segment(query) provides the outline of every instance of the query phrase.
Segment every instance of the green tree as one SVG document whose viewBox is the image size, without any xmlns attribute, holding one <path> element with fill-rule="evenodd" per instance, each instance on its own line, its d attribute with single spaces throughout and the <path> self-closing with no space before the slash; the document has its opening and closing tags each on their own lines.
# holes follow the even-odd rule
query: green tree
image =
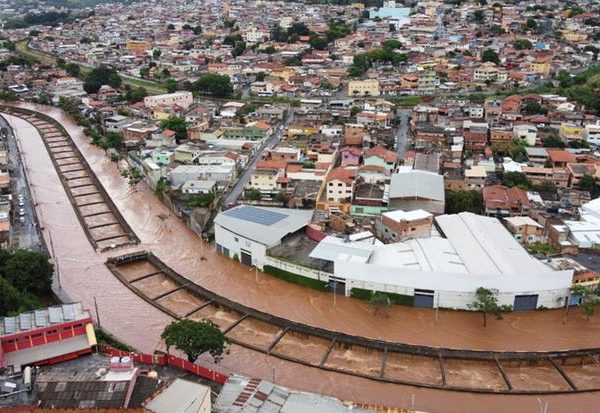
<svg viewBox="0 0 600 413">
<path fill-rule="evenodd" d="M 152 57 L 156 60 L 157 59 L 162 55 L 162 51 L 159 49 L 154 49 L 152 53 Z"/>
<path fill-rule="evenodd" d="M 489 30 L 490 34 L 497 36 L 499 36 L 504 34 L 507 32 L 499 25 L 492 25 L 490 29 Z"/>
<path fill-rule="evenodd" d="M 114 88 L 118 88 L 121 84 L 122 80 L 119 76 L 115 68 L 102 65 L 87 73 L 84 80 L 84 90 L 88 93 L 97 93 L 102 85 L 109 85 Z"/>
<path fill-rule="evenodd" d="M 264 81 L 266 77 L 266 73 L 262 71 L 255 75 L 255 80 L 261 82 L 259 81 Z"/>
<path fill-rule="evenodd" d="M 61 96 L 59 99 L 58 105 L 63 111 L 72 116 L 78 116 L 79 114 L 79 110 L 77 102 L 74 99 L 66 97 Z"/>
<path fill-rule="evenodd" d="M 288 39 L 293 36 L 307 36 L 311 33 L 305 23 L 301 22 L 295 22 L 288 28 L 287 33 Z"/>
<path fill-rule="evenodd" d="M 583 190 L 589 191 L 592 199 L 597 198 L 600 194 L 600 188 L 596 182 L 595 178 L 590 175 L 583 175 L 579 180 L 578 186 Z"/>
<path fill-rule="evenodd" d="M 233 88 L 229 76 L 225 75 L 212 74 L 208 74 L 201 77 L 199 80 L 195 82 L 193 87 L 196 92 L 201 94 L 214 96 L 215 97 L 230 97 L 233 93 Z"/>
<path fill-rule="evenodd" d="M 328 41 L 325 37 L 317 35 L 318 34 L 312 33 L 309 40 L 309 44 L 313 49 L 320 50 L 324 50 L 326 49 L 328 45 Z"/>
<path fill-rule="evenodd" d="M 542 110 L 542 106 L 538 102 L 534 101 L 528 101 L 523 108 L 523 112 L 528 115 L 532 115 L 537 114 Z"/>
<path fill-rule="evenodd" d="M 566 145 L 559 136 L 555 134 L 551 134 L 543 140 L 543 147 L 550 148 L 564 148 L 567 146 Z"/>
<path fill-rule="evenodd" d="M 166 119 L 161 122 L 160 126 L 164 129 L 168 129 L 174 131 L 176 134 L 176 139 L 177 143 L 187 139 L 187 127 L 185 119 L 179 116 L 171 115 Z"/>
<path fill-rule="evenodd" d="M 502 184 L 507 187 L 518 187 L 522 189 L 526 189 L 530 187 L 530 183 L 525 174 L 518 172 L 507 172 L 503 174 L 502 180 Z"/>
<path fill-rule="evenodd" d="M 594 315 L 600 308 L 600 298 L 598 295 L 598 291 L 586 286 L 580 285 L 574 285 L 571 289 L 572 295 L 579 298 L 579 307 L 586 317 L 586 320 L 589 320 L 590 316 Z"/>
<path fill-rule="evenodd" d="M 243 41 L 236 41 L 234 47 L 233 52 L 233 56 L 236 57 L 241 55 L 245 52 L 246 48 L 246 43 Z"/>
<path fill-rule="evenodd" d="M 462 212 L 471 212 L 479 214 L 483 211 L 483 199 L 480 192 L 473 190 L 461 190 L 459 191 L 447 191 L 445 197 L 446 200 L 445 205 L 445 213 L 450 214 L 456 214 Z"/>
<path fill-rule="evenodd" d="M 17 250 L 4 258 L 0 272 L 6 280 L 8 280 L 17 290 L 38 293 L 47 293 L 50 289 L 54 270 L 53 266 L 43 254 L 31 251 L 21 250 Z"/>
<path fill-rule="evenodd" d="M 245 197 L 247 200 L 256 201 L 260 200 L 261 198 L 261 191 L 255 188 L 250 188 L 245 191 Z"/>
<path fill-rule="evenodd" d="M 533 47 L 532 42 L 526 39 L 518 39 L 513 42 L 513 47 L 517 50 L 521 50 L 530 49 Z"/>
<path fill-rule="evenodd" d="M 149 68 L 147 67 L 143 67 L 139 69 L 140 76 L 141 78 L 146 79 L 149 77 Z"/>
<path fill-rule="evenodd" d="M 205 193 L 193 196 L 189 199 L 188 199 L 186 203 L 189 208 L 204 207 L 208 207 L 213 202 L 215 198 L 215 194 L 213 192 Z"/>
<path fill-rule="evenodd" d="M 483 319 L 483 327 L 487 327 L 487 314 L 492 315 L 496 317 L 497 320 L 502 319 L 502 313 L 503 309 L 498 303 L 497 297 L 495 293 L 491 290 L 483 287 L 479 287 L 476 291 L 476 300 L 472 303 L 468 304 L 468 307 L 472 310 L 477 311 L 482 313 Z"/>
<path fill-rule="evenodd" d="M 78 76 L 81 74 L 81 70 L 80 66 L 74 63 L 69 63 L 65 64 L 64 68 L 69 75 L 72 76 Z"/>
<path fill-rule="evenodd" d="M 165 82 L 165 86 L 167 90 L 168 93 L 174 93 L 176 90 L 177 92 L 178 84 L 177 80 L 176 79 L 170 78 Z"/>
<path fill-rule="evenodd" d="M 134 103 L 142 101 L 148 95 L 147 90 L 143 87 L 138 87 L 134 89 L 129 88 L 126 92 L 125 95 L 125 99 L 130 102 Z"/>
<path fill-rule="evenodd" d="M 484 62 L 492 62 L 498 64 L 500 63 L 500 59 L 498 53 L 491 49 L 485 49 L 482 54 L 481 61 Z"/>
<path fill-rule="evenodd" d="M 112 132 L 108 132 L 110 133 L 107 133 L 105 138 L 107 147 L 111 148 L 118 149 L 122 146 L 123 142 L 123 140 L 122 136 L 118 133 Z"/>
<path fill-rule="evenodd" d="M 217 324 L 209 320 L 198 321 L 187 319 L 173 322 L 166 327 L 161 335 L 161 339 L 164 340 L 168 352 L 172 346 L 184 353 L 187 357 L 188 361 L 195 362 L 199 356 L 205 353 L 209 353 L 213 358 L 215 362 L 220 361 L 222 355 L 226 349 L 227 339 L 220 330 Z"/>
<path fill-rule="evenodd" d="M 382 309 L 388 309 L 391 305 L 391 301 L 388 295 L 384 293 L 378 292 L 373 292 L 370 297 L 368 301 L 369 306 L 371 306 L 374 310 L 374 316 Z"/>
<path fill-rule="evenodd" d="M 133 167 L 130 168 L 121 172 L 121 176 L 127 179 L 130 187 L 135 189 L 139 183 L 143 178 L 143 176 L 137 168 Z"/>
<path fill-rule="evenodd" d="M 193 30 L 194 35 L 200 35 L 202 32 L 202 27 L 199 25 L 198 25 L 194 27 Z"/>
<path fill-rule="evenodd" d="M 484 10 L 480 9 L 477 10 L 476 9 L 472 16 L 474 22 L 478 24 L 481 24 L 485 22 L 485 14 Z"/>
<path fill-rule="evenodd" d="M 384 41 L 382 45 L 384 49 L 388 49 L 392 50 L 401 48 L 402 46 L 401 42 L 397 40 L 393 39 L 388 40 Z"/>
<path fill-rule="evenodd" d="M 6 316 L 18 312 L 21 306 L 21 303 L 19 291 L 7 280 L 1 277 L 0 278 L 0 316 Z"/>
</svg>

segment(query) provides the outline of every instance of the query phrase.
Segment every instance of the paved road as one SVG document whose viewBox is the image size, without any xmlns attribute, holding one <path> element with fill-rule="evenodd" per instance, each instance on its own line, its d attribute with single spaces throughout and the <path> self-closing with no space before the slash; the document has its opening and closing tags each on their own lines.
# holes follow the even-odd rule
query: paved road
<svg viewBox="0 0 600 413">
<path fill-rule="evenodd" d="M 11 187 L 14 199 L 11 229 L 11 241 L 14 248 L 38 251 L 41 251 L 41 243 L 35 211 L 32 198 L 26 176 L 24 172 L 24 164 L 21 157 L 21 152 L 17 141 L 19 137 L 14 135 L 12 125 L 0 116 L 0 127 L 5 128 L 7 132 L 8 166 L 11 173 Z M 24 213 L 24 222 L 20 223 L 20 210 L 22 209 Z M 23 205 L 19 206 L 18 195 L 23 195 Z"/>
<path fill-rule="evenodd" d="M 396 115 L 399 123 L 398 128 L 396 134 L 396 151 L 399 157 L 399 158 L 403 158 L 405 153 L 408 142 L 409 135 L 410 115 L 413 109 L 398 109 Z"/>
<path fill-rule="evenodd" d="M 249 181 L 252 174 L 256 168 L 257 163 L 261 156 L 263 151 L 267 148 L 272 148 L 281 138 L 288 125 L 293 121 L 293 108 L 289 107 L 285 120 L 268 139 L 264 140 L 261 146 L 254 153 L 234 186 L 226 198 L 224 203 L 225 209 L 229 205 L 236 202 L 241 195 L 245 187 Z"/>
</svg>

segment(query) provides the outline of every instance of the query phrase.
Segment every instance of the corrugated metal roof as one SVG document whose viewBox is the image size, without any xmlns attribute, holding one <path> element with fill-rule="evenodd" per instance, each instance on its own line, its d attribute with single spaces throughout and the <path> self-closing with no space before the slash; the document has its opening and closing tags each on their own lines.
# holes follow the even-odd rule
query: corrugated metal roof
<svg viewBox="0 0 600 413">
<path fill-rule="evenodd" d="M 333 236 L 328 236 L 321 240 L 317 246 L 310 252 L 309 257 L 329 261 L 335 261 L 340 255 L 344 254 L 355 257 L 362 260 L 362 262 L 366 262 L 377 245 L 382 245 L 381 241 L 375 240 L 377 242 L 369 241 L 364 241 L 352 242 Z"/>
<path fill-rule="evenodd" d="M 406 172 L 396 173 L 391 176 L 391 180 L 389 194 L 389 199 L 400 198 L 417 198 L 430 199 L 438 201 L 445 201 L 443 176 L 432 172 L 417 170 L 412 170 Z"/>
<path fill-rule="evenodd" d="M 523 272 L 543 272 L 549 270 L 546 266 L 528 254 L 504 227 L 498 219 L 491 217 L 485 217 L 470 213 L 461 213 L 454 215 L 443 215 L 436 218 L 437 224 L 471 273 L 493 273 L 516 274 Z"/>
<path fill-rule="evenodd" d="M 307 225 L 312 218 L 313 210 L 288 209 L 280 208 L 269 208 L 241 205 L 220 214 L 215 219 L 215 223 L 223 228 L 240 236 L 268 246 L 275 244 L 281 240 L 285 235 L 295 232 Z"/>
</svg>

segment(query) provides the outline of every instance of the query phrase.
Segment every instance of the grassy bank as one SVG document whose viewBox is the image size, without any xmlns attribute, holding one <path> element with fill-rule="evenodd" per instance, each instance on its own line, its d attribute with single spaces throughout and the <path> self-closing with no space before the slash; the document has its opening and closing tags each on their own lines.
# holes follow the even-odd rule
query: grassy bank
<svg viewBox="0 0 600 413">
<path fill-rule="evenodd" d="M 329 291 L 329 289 L 326 282 L 313 279 L 293 274 L 284 270 L 267 265 L 263 267 L 265 272 L 276 277 L 290 282 L 322 291 Z"/>
</svg>

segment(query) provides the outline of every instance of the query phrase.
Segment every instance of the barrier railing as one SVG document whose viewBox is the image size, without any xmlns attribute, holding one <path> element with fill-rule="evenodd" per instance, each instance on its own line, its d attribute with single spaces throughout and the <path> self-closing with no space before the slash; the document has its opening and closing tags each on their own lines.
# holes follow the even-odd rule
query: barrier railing
<svg viewBox="0 0 600 413">
<path fill-rule="evenodd" d="M 99 348 L 104 355 L 122 357 L 129 356 L 134 362 L 144 364 L 151 364 L 163 366 L 170 366 L 185 370 L 199 377 L 222 384 L 227 381 L 228 376 L 205 367 L 193 363 L 175 356 L 157 352 L 153 355 L 135 352 L 128 352 L 119 350 L 111 346 L 105 345 L 99 345 Z"/>
</svg>

